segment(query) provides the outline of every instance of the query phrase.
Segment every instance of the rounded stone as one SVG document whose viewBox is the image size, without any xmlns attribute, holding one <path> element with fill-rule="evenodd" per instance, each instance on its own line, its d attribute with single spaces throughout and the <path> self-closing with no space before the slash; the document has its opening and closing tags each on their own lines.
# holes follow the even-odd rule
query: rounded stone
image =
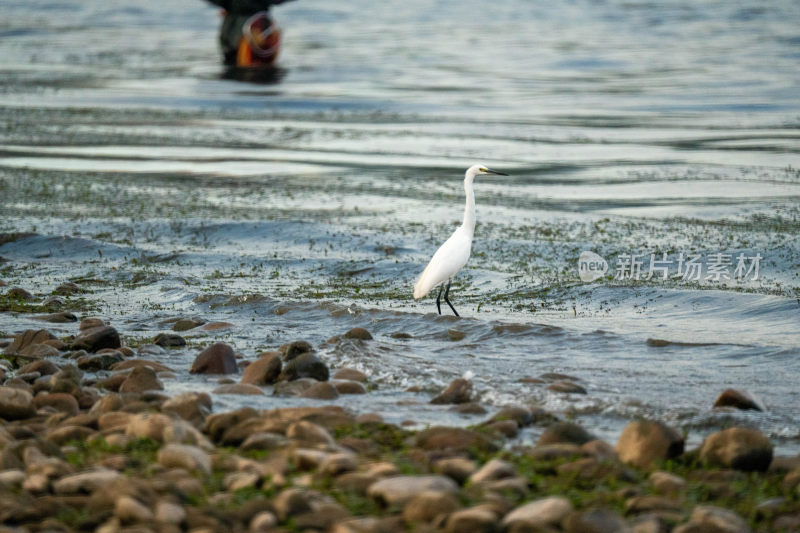
<svg viewBox="0 0 800 533">
<path fill-rule="evenodd" d="M 218 387 L 212 392 L 215 394 L 247 395 L 264 395 L 263 391 L 257 386 L 244 383 L 239 383 L 235 384 L 229 384 Z"/>
<path fill-rule="evenodd" d="M 369 340 L 373 339 L 372 335 L 365 328 L 359 327 L 355 327 L 346 332 L 342 337 L 346 339 Z"/>
<path fill-rule="evenodd" d="M 74 416 L 78 414 L 80 410 L 78 402 L 76 398 L 70 394 L 64 393 L 40 393 L 33 399 L 37 409 L 44 407 L 51 407 L 58 411 Z"/>
<path fill-rule="evenodd" d="M 166 445 L 159 450 L 157 457 L 158 463 L 167 468 L 183 468 L 190 471 L 198 470 L 207 475 L 211 473 L 211 460 L 209 455 L 199 447 L 175 443 Z"/>
<path fill-rule="evenodd" d="M 773 454 L 773 447 L 769 440 L 758 430 L 740 427 L 735 427 L 713 433 L 706 438 L 700 448 L 699 459 L 713 465 L 745 471 L 766 471 L 771 463 Z"/>
<path fill-rule="evenodd" d="M 119 392 L 124 393 L 139 393 L 151 390 L 163 390 L 164 386 L 157 377 L 155 372 L 151 368 L 144 366 L 140 366 L 133 369 L 126 379 L 122 383 L 119 388 Z"/>
<path fill-rule="evenodd" d="M 597 438 L 579 425 L 571 422 L 557 422 L 548 426 L 537 441 L 537 445 L 560 444 L 566 443 L 579 445 L 580 446 Z"/>
<path fill-rule="evenodd" d="M 424 475 L 422 476 L 399 476 L 383 479 L 371 485 L 367 492 L 369 496 L 387 507 L 398 505 L 404 505 L 419 493 L 426 491 L 432 491 L 450 494 L 457 494 L 458 486 L 450 478 L 439 475 Z"/>
<path fill-rule="evenodd" d="M 451 382 L 447 388 L 439 395 L 431 400 L 430 404 L 457 404 L 466 403 L 470 401 L 472 394 L 473 387 L 471 381 L 463 378 L 457 378 Z"/>
<path fill-rule="evenodd" d="M 300 397 L 305 398 L 325 400 L 332 400 L 338 398 L 339 394 L 336 387 L 329 382 L 324 381 L 315 384 L 303 391 L 300 395 Z"/>
<path fill-rule="evenodd" d="M 507 514 L 504 518 L 502 524 L 509 529 L 526 525 L 557 525 L 573 510 L 573 506 L 569 500 L 560 496 L 552 496 L 533 501 L 518 507 Z"/>
<path fill-rule="evenodd" d="M 448 492 L 426 490 L 412 497 L 405 505 L 403 511 L 403 517 L 406 522 L 411 524 L 418 523 L 430 523 L 438 516 L 444 514 L 448 514 L 458 509 L 459 505 L 454 495 Z"/>
<path fill-rule="evenodd" d="M 251 362 L 244 370 L 241 382 L 253 385 L 269 385 L 275 383 L 282 370 L 282 362 L 279 352 L 263 352 L 257 360 Z"/>
<path fill-rule="evenodd" d="M 339 394 L 366 394 L 367 391 L 363 384 L 356 381 L 342 380 L 337 379 L 337 380 L 331 382 L 336 389 Z"/>
<path fill-rule="evenodd" d="M 153 343 L 159 346 L 164 347 L 180 347 L 186 345 L 186 341 L 182 336 L 175 333 L 160 333 L 153 339 Z"/>
<path fill-rule="evenodd" d="M 765 411 L 763 404 L 750 393 L 745 391 L 729 388 L 722 392 L 713 405 L 714 408 L 725 407 L 731 407 L 742 410 L 752 410 Z"/>
<path fill-rule="evenodd" d="M 449 515 L 446 522 L 445 533 L 459 533 L 468 531 L 474 533 L 493 533 L 496 531 L 498 522 L 496 514 L 487 509 L 475 507 L 456 511 Z"/>
<path fill-rule="evenodd" d="M 0 388 L 0 418 L 7 420 L 17 420 L 30 418 L 36 414 L 33 396 L 27 391 L 13 387 L 4 386 Z"/>
<path fill-rule="evenodd" d="M 585 388 L 570 380 L 560 380 L 552 383 L 547 386 L 547 390 L 554 392 L 562 393 L 567 394 L 588 394 Z"/>
<path fill-rule="evenodd" d="M 333 376 L 333 379 L 354 381 L 364 383 L 367 381 L 367 375 L 363 372 L 359 370 L 351 368 L 345 367 L 337 370 Z"/>
<path fill-rule="evenodd" d="M 661 422 L 655 421 L 640 420 L 631 422 L 623 429 L 616 446 L 617 455 L 622 462 L 641 468 L 648 468 L 655 462 L 674 458 L 682 454 L 684 450 L 684 439 L 682 434 L 675 429 Z"/>
<path fill-rule="evenodd" d="M 290 381 L 302 378 L 313 378 L 319 381 L 327 381 L 329 378 L 329 370 L 327 366 L 316 354 L 308 352 L 297 356 L 285 363 L 277 381 Z"/>
<path fill-rule="evenodd" d="M 221 374 L 229 374 L 238 372 L 238 368 L 234 352 L 232 347 L 224 343 L 219 342 L 203 350 L 196 358 L 190 370 L 190 373 Z"/>
<path fill-rule="evenodd" d="M 116 329 L 110 326 L 99 326 L 82 330 L 80 334 L 72 341 L 71 349 L 76 350 L 84 349 L 88 352 L 95 352 L 104 348 L 117 348 L 121 347 L 121 342 L 119 334 Z"/>
</svg>

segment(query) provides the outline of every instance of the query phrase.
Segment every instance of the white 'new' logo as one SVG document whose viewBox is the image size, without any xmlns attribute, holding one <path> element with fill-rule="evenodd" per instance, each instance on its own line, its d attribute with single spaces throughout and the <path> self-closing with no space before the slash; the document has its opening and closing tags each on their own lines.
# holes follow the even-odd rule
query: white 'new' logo
<svg viewBox="0 0 800 533">
<path fill-rule="evenodd" d="M 591 251 L 584 251 L 579 255 L 578 266 L 579 276 L 582 282 L 591 282 L 603 277 L 608 270 L 608 263 L 599 255 Z"/>
</svg>

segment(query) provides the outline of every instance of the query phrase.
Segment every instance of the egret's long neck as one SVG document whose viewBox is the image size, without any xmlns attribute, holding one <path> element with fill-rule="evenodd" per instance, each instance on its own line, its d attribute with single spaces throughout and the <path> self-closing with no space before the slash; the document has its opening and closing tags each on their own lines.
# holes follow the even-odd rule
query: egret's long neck
<svg viewBox="0 0 800 533">
<path fill-rule="evenodd" d="M 467 178 L 464 182 L 464 186 L 466 195 L 466 199 L 463 223 L 463 227 L 468 231 L 471 236 L 474 232 L 474 229 L 476 221 L 475 214 L 475 200 L 473 188 L 473 179 Z"/>
</svg>

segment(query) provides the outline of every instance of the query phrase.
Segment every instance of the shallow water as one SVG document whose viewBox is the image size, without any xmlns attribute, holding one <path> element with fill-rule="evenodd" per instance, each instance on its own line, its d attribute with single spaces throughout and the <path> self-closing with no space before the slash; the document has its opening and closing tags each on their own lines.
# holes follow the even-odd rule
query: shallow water
<svg viewBox="0 0 800 533">
<path fill-rule="evenodd" d="M 658 417 L 687 430 L 693 445 L 712 429 L 738 423 L 761 427 L 786 454 L 800 452 L 800 333 L 800 72 L 799 5 L 795 2 L 569 2 L 556 8 L 541 2 L 405 2 L 401 5 L 354 1 L 345 5 L 299 0 L 274 9 L 285 31 L 281 81 L 264 85 L 222 80 L 215 44 L 217 12 L 200 1 L 166 2 L 6 2 L 0 28 L 0 231 L 29 231 L 33 236 L 0 246 L 2 280 L 43 295 L 70 278 L 93 290 L 87 299 L 133 343 L 170 328 L 165 320 L 192 315 L 234 324 L 224 331 L 186 333 L 192 346 L 157 356 L 179 371 L 167 390 L 214 389 L 216 380 L 185 375 L 199 345 L 223 339 L 246 357 L 301 337 L 312 342 L 331 365 L 361 368 L 378 388 L 367 396 L 336 400 L 361 412 L 375 409 L 394 422 L 469 424 L 478 421 L 426 403 L 451 378 L 470 373 L 479 399 L 490 407 L 513 402 L 534 403 L 576 418 L 612 443 L 627 420 L 640 416 Z M 477 160 L 512 174 L 476 181 L 479 222 L 471 260 L 454 285 L 452 297 L 464 318 L 437 317 L 432 297 L 416 302 L 409 295 L 414 280 L 436 247 L 459 222 L 463 208 L 462 170 Z M 738 255 L 762 257 L 758 278 L 683 280 L 677 273 L 679 255 L 700 254 L 705 274 L 715 253 L 729 254 L 732 274 Z M 621 255 L 642 254 L 645 272 L 652 252 L 671 261 L 668 279 L 613 279 Z M 720 391 L 730 386 L 750 390 L 768 407 L 766 413 L 719 413 L 709 409 Z M 519 380 L 556 371 L 577 377 L 588 395 L 548 393 L 544 384 Z M 577 261 L 583 250 L 596 251 L 611 266 L 607 276 L 589 284 L 579 280 Z M 216 409 L 253 402 L 264 407 L 308 402 L 268 396 L 262 398 L 218 396 Z M 6 334 L 42 324 L 25 315 L 2 313 L 0 330 Z M 325 343 L 355 325 L 369 328 L 375 341 Z M 76 333 L 72 324 L 47 326 L 60 334 Z"/>
</svg>

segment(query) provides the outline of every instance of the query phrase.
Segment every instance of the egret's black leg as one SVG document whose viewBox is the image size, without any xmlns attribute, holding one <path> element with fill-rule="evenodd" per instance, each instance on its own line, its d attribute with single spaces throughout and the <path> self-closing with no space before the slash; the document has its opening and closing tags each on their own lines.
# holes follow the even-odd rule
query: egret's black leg
<svg viewBox="0 0 800 533">
<path fill-rule="evenodd" d="M 455 315 L 456 316 L 460 316 L 452 304 L 449 300 L 448 295 L 449 295 L 449 291 L 452 280 L 449 280 L 445 291 L 444 298 L 445 301 L 449 306 Z"/>
<path fill-rule="evenodd" d="M 442 294 L 443 286 L 440 285 L 440 288 L 438 293 L 436 302 L 438 311 L 438 314 L 441 315 L 441 304 L 440 299 Z"/>
</svg>

